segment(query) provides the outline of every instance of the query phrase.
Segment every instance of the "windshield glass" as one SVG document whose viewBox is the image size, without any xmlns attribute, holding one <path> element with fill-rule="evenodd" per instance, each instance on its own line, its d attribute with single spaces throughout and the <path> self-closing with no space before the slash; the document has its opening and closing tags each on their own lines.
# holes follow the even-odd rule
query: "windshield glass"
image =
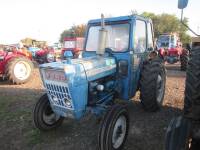
<svg viewBox="0 0 200 150">
<path fill-rule="evenodd" d="M 115 25 L 106 25 L 105 28 L 107 31 L 107 39 L 106 46 L 107 48 L 111 48 L 113 51 L 120 52 L 125 51 L 128 49 L 129 41 L 129 24 L 119 24 Z M 92 26 L 91 28 L 90 26 L 87 42 L 86 47 L 86 51 L 96 51 L 98 48 L 99 35 L 99 31 L 101 28 L 101 26 Z"/>
<path fill-rule="evenodd" d="M 64 46 L 64 48 L 75 48 L 75 41 L 65 41 Z"/>
<path fill-rule="evenodd" d="M 159 36 L 158 41 L 158 46 L 161 47 L 168 47 L 169 45 L 170 40 L 169 42 L 170 39 L 170 36 L 163 35 L 165 36 Z"/>
</svg>

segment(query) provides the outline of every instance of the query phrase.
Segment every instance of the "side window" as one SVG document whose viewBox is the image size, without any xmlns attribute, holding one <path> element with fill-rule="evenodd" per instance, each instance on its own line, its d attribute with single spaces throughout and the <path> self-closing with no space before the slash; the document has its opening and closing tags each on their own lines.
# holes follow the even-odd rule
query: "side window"
<svg viewBox="0 0 200 150">
<path fill-rule="evenodd" d="M 147 26 L 148 34 L 148 48 L 153 48 L 153 35 L 152 32 L 153 34 L 152 27 L 151 22 L 150 24 L 149 22 Z"/>
<path fill-rule="evenodd" d="M 147 43 L 146 34 L 146 24 L 145 22 L 140 20 L 136 20 L 135 32 L 134 41 L 134 48 L 135 52 L 140 53 L 144 52 L 147 48 L 147 46 L 146 41 Z"/>
</svg>

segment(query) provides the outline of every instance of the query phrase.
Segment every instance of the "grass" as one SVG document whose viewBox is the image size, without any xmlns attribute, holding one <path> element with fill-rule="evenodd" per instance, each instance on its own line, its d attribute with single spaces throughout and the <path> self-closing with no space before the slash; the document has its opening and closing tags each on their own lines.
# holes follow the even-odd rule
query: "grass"
<svg viewBox="0 0 200 150">
<path fill-rule="evenodd" d="M 36 144 L 40 143 L 44 140 L 42 140 L 41 132 L 37 129 L 34 128 L 32 122 L 32 107 L 34 102 L 29 100 L 33 100 L 33 98 L 25 96 L 20 96 L 20 101 L 18 96 L 1 96 L 0 99 L 0 124 L 2 125 L 0 128 L 0 130 L 4 131 L 6 133 L 8 132 L 7 129 L 8 126 L 12 131 L 12 132 L 16 132 L 17 135 L 18 131 L 20 134 L 18 135 L 20 140 L 24 140 L 23 143 L 26 143 L 28 147 L 29 146 L 32 146 Z M 27 105 L 31 107 L 26 107 Z M 17 131 L 14 130 L 18 129 L 17 130 Z"/>
<path fill-rule="evenodd" d="M 43 140 L 41 132 L 37 129 L 32 129 L 28 131 L 25 136 L 27 138 L 27 142 L 29 146 L 32 146 L 43 142 Z"/>
</svg>

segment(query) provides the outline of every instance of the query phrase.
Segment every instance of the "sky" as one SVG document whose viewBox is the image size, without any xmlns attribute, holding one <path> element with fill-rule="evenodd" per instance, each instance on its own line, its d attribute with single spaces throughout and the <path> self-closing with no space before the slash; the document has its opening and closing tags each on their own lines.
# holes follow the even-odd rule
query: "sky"
<svg viewBox="0 0 200 150">
<path fill-rule="evenodd" d="M 156 13 L 156 14 L 167 13 L 174 14 L 180 17 L 180 10 L 177 8 L 178 0 L 0 0 L 0 43 L 10 44 L 19 42 L 22 39 L 28 37 L 35 38 L 39 40 L 45 40 L 51 43 L 58 42 L 60 34 L 62 33 L 62 31 L 70 27 L 75 24 L 76 25 L 84 23 L 86 24 L 90 19 L 100 18 L 100 14 L 102 13 L 106 16 L 120 16 L 129 15 L 132 9 L 140 13 L 144 12 L 144 11 Z M 198 6 L 200 6 L 200 0 L 189 0 L 188 7 L 184 11 L 184 16 L 189 18 L 189 25 L 196 31 L 200 30 L 200 14 L 198 11 Z"/>
</svg>

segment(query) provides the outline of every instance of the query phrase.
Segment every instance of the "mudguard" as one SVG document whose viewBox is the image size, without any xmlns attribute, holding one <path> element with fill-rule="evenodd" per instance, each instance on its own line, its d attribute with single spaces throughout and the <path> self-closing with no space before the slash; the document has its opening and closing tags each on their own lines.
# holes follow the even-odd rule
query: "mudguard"
<svg viewBox="0 0 200 150">
<path fill-rule="evenodd" d="M 169 125 L 166 133 L 165 146 L 165 150 L 189 150 L 189 143 L 191 132 L 192 125 L 189 119 L 187 119 L 181 116 L 172 119 Z"/>
</svg>

